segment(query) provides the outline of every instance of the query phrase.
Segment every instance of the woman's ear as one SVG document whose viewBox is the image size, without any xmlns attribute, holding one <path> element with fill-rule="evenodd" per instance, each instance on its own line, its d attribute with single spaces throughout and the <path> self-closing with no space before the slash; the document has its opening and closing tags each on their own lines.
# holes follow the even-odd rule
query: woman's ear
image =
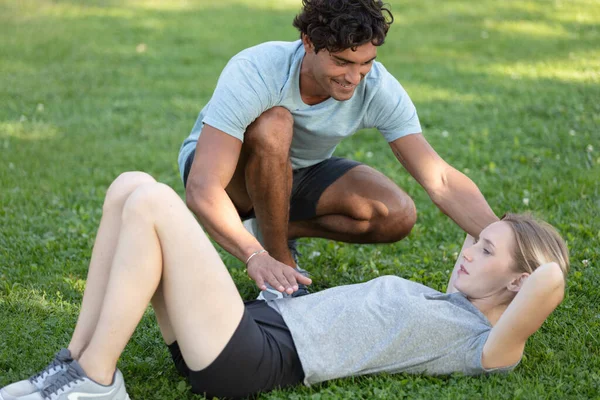
<svg viewBox="0 0 600 400">
<path fill-rule="evenodd" d="M 517 276 L 511 281 L 509 283 L 507 287 L 508 291 L 518 292 L 522 287 L 525 282 L 530 275 L 530 274 L 526 272 L 522 272 L 524 273 L 521 273 Z"/>
</svg>

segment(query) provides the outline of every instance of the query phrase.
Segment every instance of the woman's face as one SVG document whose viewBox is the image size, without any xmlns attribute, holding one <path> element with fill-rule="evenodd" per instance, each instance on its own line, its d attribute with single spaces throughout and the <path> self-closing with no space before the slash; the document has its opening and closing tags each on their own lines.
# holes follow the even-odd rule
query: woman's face
<svg viewBox="0 0 600 400">
<path fill-rule="evenodd" d="M 524 273 L 515 271 L 512 256 L 513 248 L 516 244 L 514 234 L 507 222 L 499 221 L 488 226 L 481 232 L 479 240 L 472 246 L 463 250 L 463 258 L 454 283 L 455 288 L 466 295 L 471 299 L 479 299 L 490 298 L 500 295 L 505 295 L 507 290 L 512 291 L 518 290 L 513 283 Z"/>
</svg>

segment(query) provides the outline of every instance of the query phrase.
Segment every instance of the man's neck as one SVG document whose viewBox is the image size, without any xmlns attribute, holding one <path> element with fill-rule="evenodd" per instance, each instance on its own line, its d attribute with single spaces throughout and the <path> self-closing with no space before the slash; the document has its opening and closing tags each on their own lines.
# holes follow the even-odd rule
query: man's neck
<svg viewBox="0 0 600 400">
<path fill-rule="evenodd" d="M 304 103 L 308 105 L 315 105 L 327 100 L 330 96 L 326 94 L 314 78 L 312 71 L 305 55 L 302 61 L 299 78 L 299 87 L 300 95 Z"/>
</svg>

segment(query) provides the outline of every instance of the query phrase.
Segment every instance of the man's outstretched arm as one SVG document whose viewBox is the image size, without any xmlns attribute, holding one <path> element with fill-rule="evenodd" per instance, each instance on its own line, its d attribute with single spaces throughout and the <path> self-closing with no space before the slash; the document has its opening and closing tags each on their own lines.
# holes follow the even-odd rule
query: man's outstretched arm
<svg viewBox="0 0 600 400">
<path fill-rule="evenodd" d="M 242 142 L 236 138 L 208 125 L 205 125 L 197 143 L 194 160 L 189 173 L 186 188 L 186 203 L 188 207 L 197 217 L 208 234 L 227 251 L 244 262 L 253 252 L 263 249 L 260 243 L 250 234 L 246 231 L 242 224 L 235 207 L 225 190 L 232 178 L 241 152 Z"/>
<path fill-rule="evenodd" d="M 390 145 L 396 157 L 409 173 L 421 184 L 437 207 L 448 216 L 467 233 L 476 238 L 484 228 L 498 219 L 473 181 L 444 161 L 434 150 L 421 133 L 404 136 L 395 140 Z"/>
<path fill-rule="evenodd" d="M 204 125 L 196 147 L 195 157 L 188 177 L 186 189 L 186 204 L 196 216 L 209 235 L 227 251 L 242 261 L 248 260 L 251 255 L 263 250 L 262 246 L 243 226 L 235 206 L 225 190 L 234 174 L 241 152 L 242 144 L 240 140 L 209 125 Z M 247 266 L 250 277 L 256 281 L 258 287 L 263 291 L 267 282 L 276 289 L 290 293 L 297 288 L 296 279 L 300 280 L 305 284 L 310 284 L 310 280 L 300 275 L 290 267 L 276 260 L 266 253 L 254 255 Z"/>
</svg>

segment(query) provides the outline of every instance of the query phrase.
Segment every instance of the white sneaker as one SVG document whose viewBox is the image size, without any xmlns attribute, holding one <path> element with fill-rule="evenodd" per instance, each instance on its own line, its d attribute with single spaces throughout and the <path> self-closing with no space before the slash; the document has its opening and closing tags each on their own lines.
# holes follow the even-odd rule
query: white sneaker
<svg viewBox="0 0 600 400">
<path fill-rule="evenodd" d="M 0 390 L 0 400 L 16 400 L 23 396 L 38 392 L 52 380 L 51 378 L 60 372 L 65 371 L 67 368 L 69 363 L 73 361 L 70 351 L 67 349 L 61 349 L 55 356 L 53 360 L 41 371 L 28 379 L 13 383 L 1 389 Z"/>
<path fill-rule="evenodd" d="M 113 382 L 109 385 L 103 385 L 96 382 L 89 378 L 77 361 L 73 361 L 69 365 L 68 369 L 60 374 L 47 386 L 41 391 L 19 398 L 19 400 L 81 400 L 86 399 L 107 400 L 131 400 L 126 390 L 122 374 L 117 368 L 113 378 Z"/>
<path fill-rule="evenodd" d="M 243 220 L 243 225 L 248 232 L 257 239 L 260 244 L 264 246 L 264 242 L 262 234 L 258 226 L 257 219 L 255 218 L 251 218 L 244 221 Z"/>
</svg>

